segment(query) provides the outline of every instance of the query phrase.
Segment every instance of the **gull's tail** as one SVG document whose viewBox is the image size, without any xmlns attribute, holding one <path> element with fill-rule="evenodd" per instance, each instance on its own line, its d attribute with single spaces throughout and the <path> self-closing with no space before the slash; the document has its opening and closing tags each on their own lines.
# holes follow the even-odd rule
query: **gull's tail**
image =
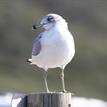
<svg viewBox="0 0 107 107">
<path fill-rule="evenodd" d="M 31 64 L 32 64 L 32 60 L 31 62 L 32 59 L 28 59 L 25 61 Z"/>
</svg>

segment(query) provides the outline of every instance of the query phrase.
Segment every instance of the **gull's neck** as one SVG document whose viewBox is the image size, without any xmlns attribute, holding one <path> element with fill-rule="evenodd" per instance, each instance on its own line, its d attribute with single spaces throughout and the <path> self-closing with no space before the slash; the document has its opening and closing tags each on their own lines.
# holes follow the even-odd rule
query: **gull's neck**
<svg viewBox="0 0 107 107">
<path fill-rule="evenodd" d="M 52 37 L 52 34 L 53 36 L 56 37 L 56 36 L 64 36 L 64 37 L 67 36 L 67 34 L 69 35 L 69 30 L 68 29 L 67 23 L 55 23 L 54 26 L 51 26 L 52 27 L 44 31 L 44 33 L 47 35 L 47 37 L 50 37 L 51 36 Z M 55 35 L 57 35 L 55 36 Z M 48 35 L 47 34 L 48 34 Z M 45 37 L 46 37 L 46 36 Z"/>
<path fill-rule="evenodd" d="M 58 30 L 61 31 L 59 30 L 64 31 L 68 29 L 68 26 L 66 22 L 64 21 L 65 22 L 61 21 L 63 22 L 57 22 L 53 24 L 54 25 L 50 27 L 47 31 L 54 30 Z"/>
<path fill-rule="evenodd" d="M 63 32 L 67 30 L 68 30 L 68 26 L 66 22 L 60 22 L 56 23 L 53 27 L 53 29 L 55 29 L 59 31 L 63 31 Z"/>
</svg>

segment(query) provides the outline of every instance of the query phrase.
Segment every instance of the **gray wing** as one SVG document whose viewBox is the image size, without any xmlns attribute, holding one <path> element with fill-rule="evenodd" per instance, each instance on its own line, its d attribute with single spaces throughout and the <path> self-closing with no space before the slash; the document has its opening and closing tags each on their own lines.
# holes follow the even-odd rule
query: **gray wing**
<svg viewBox="0 0 107 107">
<path fill-rule="evenodd" d="M 40 34 L 34 41 L 33 43 L 32 54 L 34 56 L 38 55 L 40 53 L 41 49 L 41 42 L 42 34 Z"/>
</svg>

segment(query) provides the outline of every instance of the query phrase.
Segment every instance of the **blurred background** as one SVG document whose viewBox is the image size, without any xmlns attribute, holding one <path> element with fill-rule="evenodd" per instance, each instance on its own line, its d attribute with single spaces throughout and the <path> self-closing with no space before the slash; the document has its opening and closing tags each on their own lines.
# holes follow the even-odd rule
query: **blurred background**
<svg viewBox="0 0 107 107">
<path fill-rule="evenodd" d="M 72 33 L 74 37 L 75 42 L 76 52 L 74 59 L 68 65 L 65 70 L 65 82 L 67 90 L 72 92 L 78 96 L 98 98 L 107 101 L 107 0 L 0 0 L 0 92 L 22 92 L 26 93 L 35 92 L 42 92 L 45 90 L 44 83 L 42 76 L 42 69 L 40 69 L 36 66 L 30 65 L 26 63 L 26 59 L 31 57 L 32 43 L 33 39 L 41 32 L 41 30 L 33 31 L 31 29 L 32 25 L 37 22 L 45 15 L 49 13 L 56 13 L 62 16 L 68 21 L 69 29 Z M 61 91 L 61 83 L 59 75 L 60 75 L 60 69 L 50 69 L 48 73 L 48 81 L 49 87 L 51 91 Z"/>
</svg>

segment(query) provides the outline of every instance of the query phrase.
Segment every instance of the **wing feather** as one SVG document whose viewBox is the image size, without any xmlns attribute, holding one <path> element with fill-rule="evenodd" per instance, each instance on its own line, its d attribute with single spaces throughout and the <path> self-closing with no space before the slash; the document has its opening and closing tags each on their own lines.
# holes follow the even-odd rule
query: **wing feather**
<svg viewBox="0 0 107 107">
<path fill-rule="evenodd" d="M 34 40 L 33 44 L 32 53 L 33 56 L 36 56 L 40 53 L 41 49 L 41 42 L 42 34 L 41 34 Z"/>
</svg>

